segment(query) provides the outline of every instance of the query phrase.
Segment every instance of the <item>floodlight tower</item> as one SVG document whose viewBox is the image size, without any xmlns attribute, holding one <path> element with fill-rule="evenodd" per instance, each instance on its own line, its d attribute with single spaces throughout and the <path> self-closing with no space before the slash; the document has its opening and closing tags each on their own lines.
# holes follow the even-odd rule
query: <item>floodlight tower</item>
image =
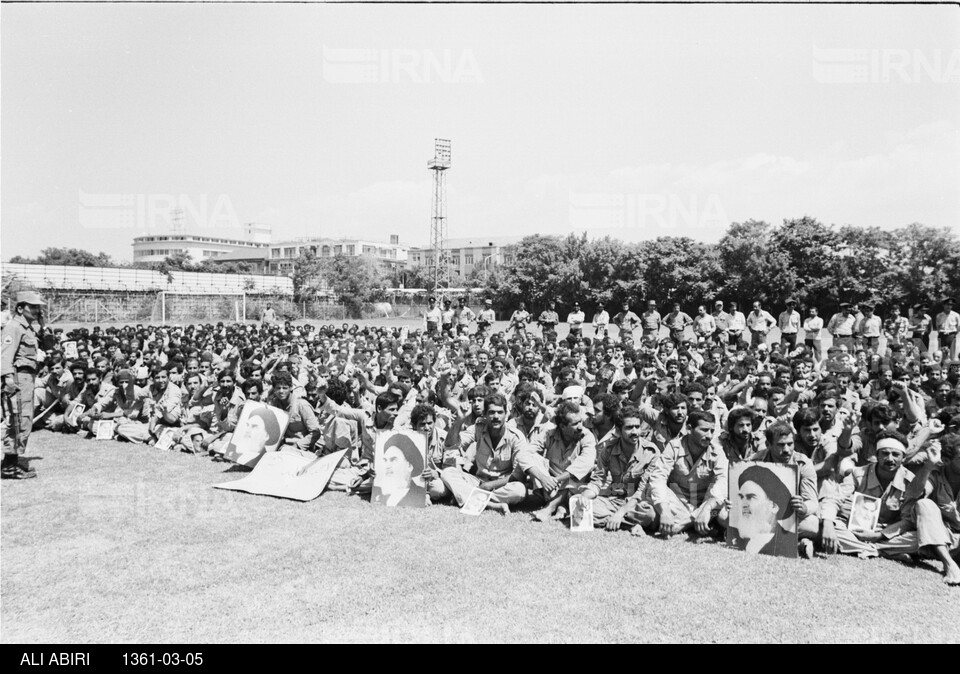
<svg viewBox="0 0 960 674">
<path fill-rule="evenodd" d="M 435 156 L 428 164 L 428 168 L 434 172 L 433 187 L 433 213 L 431 223 L 431 247 L 434 253 L 432 262 L 433 292 L 436 296 L 449 286 L 449 261 L 445 247 L 447 235 L 446 194 L 445 171 L 451 167 L 451 141 L 444 139 L 435 139 Z"/>
</svg>

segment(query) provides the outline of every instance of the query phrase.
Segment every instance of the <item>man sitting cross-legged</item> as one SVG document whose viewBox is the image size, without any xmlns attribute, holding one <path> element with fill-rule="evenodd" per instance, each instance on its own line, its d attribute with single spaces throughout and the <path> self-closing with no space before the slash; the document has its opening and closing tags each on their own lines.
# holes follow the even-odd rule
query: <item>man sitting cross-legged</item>
<svg viewBox="0 0 960 674">
<path fill-rule="evenodd" d="M 440 478 L 461 507 L 475 486 L 493 493 L 487 507 L 505 514 L 509 514 L 509 505 L 521 502 L 528 495 L 523 476 L 529 471 L 537 477 L 542 477 L 545 483 L 551 477 L 539 468 L 537 457 L 521 433 L 506 424 L 507 402 L 502 394 L 489 394 L 484 401 L 485 414 L 472 426 L 463 430 L 452 443 L 448 442 L 448 450 L 445 464 L 450 464 L 440 472 Z"/>
<path fill-rule="evenodd" d="M 877 436 L 877 461 L 856 468 L 848 474 L 837 484 L 834 478 L 828 478 L 822 482 L 821 491 L 822 544 L 825 551 L 831 553 L 855 554 L 864 557 L 875 557 L 879 554 L 877 544 L 899 533 L 903 507 L 906 501 L 906 493 L 914 475 L 902 465 L 906 451 L 906 438 L 896 431 L 881 431 Z M 879 519 L 875 531 L 851 530 L 848 524 L 855 495 L 859 493 L 880 499 Z"/>
<path fill-rule="evenodd" d="M 906 501 L 902 509 L 901 534 L 876 544 L 881 555 L 892 556 L 897 554 L 918 552 L 935 558 L 943 563 L 944 583 L 953 586 L 960 586 L 960 567 L 952 557 L 960 556 L 960 435 L 951 434 L 929 443 L 925 449 L 927 459 L 907 488 Z"/>
<path fill-rule="evenodd" d="M 597 460 L 590 485 L 583 491 L 583 495 L 593 499 L 594 526 L 616 531 L 623 528 L 638 536 L 644 535 L 641 520 L 651 523 L 653 515 L 652 506 L 643 501 L 648 485 L 652 467 L 659 455 L 656 445 L 641 438 L 642 421 L 639 410 L 632 405 L 621 409 L 615 433 L 599 445 L 597 452 Z"/>
<path fill-rule="evenodd" d="M 816 472 L 812 460 L 795 450 L 794 431 L 786 422 L 779 421 L 770 425 L 765 431 L 766 447 L 749 457 L 750 461 L 764 462 L 796 466 L 799 474 L 799 493 L 791 498 L 791 506 L 797 517 L 797 529 L 800 556 L 812 558 L 814 540 L 818 536 L 820 527 L 818 493 Z"/>
<path fill-rule="evenodd" d="M 668 443 L 655 465 L 651 475 L 648 501 L 653 507 L 654 513 L 648 513 L 640 521 L 641 526 L 656 525 L 661 533 L 668 536 L 691 530 L 700 536 L 710 534 L 715 524 L 725 529 L 727 520 L 720 515 L 727 497 L 727 479 L 728 461 L 718 441 L 714 440 L 715 417 L 710 412 L 691 412 L 687 418 L 689 434 L 676 437 Z"/>
<path fill-rule="evenodd" d="M 551 517 L 563 518 L 570 495 L 581 493 L 588 484 L 596 458 L 596 440 L 594 435 L 583 427 L 584 416 L 580 404 L 572 401 L 564 401 L 557 407 L 553 424 L 531 441 L 531 447 L 540 457 L 543 464 L 541 468 L 548 473 L 545 479 L 539 480 L 543 490 L 542 494 L 547 505 L 532 514 L 535 521 L 543 521 Z"/>
</svg>

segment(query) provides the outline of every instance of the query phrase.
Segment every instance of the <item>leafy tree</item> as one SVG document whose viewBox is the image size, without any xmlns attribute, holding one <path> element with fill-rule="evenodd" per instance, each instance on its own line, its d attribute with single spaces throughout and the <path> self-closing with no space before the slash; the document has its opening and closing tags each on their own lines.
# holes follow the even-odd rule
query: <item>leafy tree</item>
<svg viewBox="0 0 960 674">
<path fill-rule="evenodd" d="M 655 240 L 642 242 L 637 253 L 645 260 L 644 287 L 647 297 L 668 303 L 679 302 L 684 308 L 709 301 L 716 294 L 718 277 L 722 276 L 719 265 L 719 254 L 716 246 L 702 243 L 686 237 L 661 237 Z"/>
<path fill-rule="evenodd" d="M 324 286 L 324 273 L 325 269 L 319 257 L 310 248 L 304 248 L 294 264 L 294 270 L 291 276 L 294 288 L 294 298 L 298 302 L 315 300 Z"/>
<path fill-rule="evenodd" d="M 338 255 L 331 258 L 319 258 L 320 276 L 334 293 L 350 314 L 356 317 L 360 317 L 363 304 L 384 299 L 384 286 L 387 279 L 376 261 L 372 258 Z"/>
<path fill-rule="evenodd" d="M 93 253 L 81 249 L 64 247 L 60 248 L 51 247 L 43 249 L 37 258 L 26 258 L 22 256 L 14 256 L 9 262 L 14 263 L 96 267 L 114 267 L 119 266 L 105 252 Z"/>
<path fill-rule="evenodd" d="M 717 245 L 721 271 L 718 287 L 719 294 L 731 301 L 737 301 L 742 305 L 758 300 L 769 306 L 779 301 L 785 301 L 795 288 L 795 279 L 786 253 L 774 246 L 772 241 L 773 227 L 764 221 L 749 220 L 742 223 L 732 223 Z"/>
<path fill-rule="evenodd" d="M 896 269 L 898 287 L 902 288 L 902 301 L 911 304 L 922 302 L 935 304 L 945 296 L 960 293 L 960 245 L 955 234 L 948 228 L 935 228 L 915 223 L 894 231 L 891 243 L 890 265 Z"/>
<path fill-rule="evenodd" d="M 783 221 L 783 225 L 772 232 L 771 241 L 774 251 L 781 255 L 781 259 L 792 278 L 785 289 L 802 304 L 822 307 L 827 302 L 837 303 L 843 298 L 846 288 L 843 284 L 843 275 L 838 273 L 838 268 L 843 262 L 841 237 L 831 228 L 808 216 L 797 219 Z"/>
</svg>

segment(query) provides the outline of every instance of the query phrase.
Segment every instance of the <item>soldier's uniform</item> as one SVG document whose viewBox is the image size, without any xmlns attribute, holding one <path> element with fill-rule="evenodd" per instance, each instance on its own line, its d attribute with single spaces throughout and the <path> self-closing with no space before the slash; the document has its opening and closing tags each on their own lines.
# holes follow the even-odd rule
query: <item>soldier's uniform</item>
<svg viewBox="0 0 960 674">
<path fill-rule="evenodd" d="M 34 406 L 34 384 L 38 365 L 39 325 L 29 321 L 19 312 L 2 330 L 2 355 L 0 359 L 0 371 L 4 384 L 4 397 L 8 399 L 15 419 L 7 416 L 11 411 L 5 403 L 6 432 L 2 436 L 3 451 L 2 478 L 7 479 L 22 479 L 36 476 L 36 471 L 18 465 L 18 456 L 24 454 L 32 426 Z M 37 307 L 45 305 L 38 292 L 24 291 L 17 294 L 17 306 L 27 304 Z M 18 389 L 9 395 L 5 392 L 12 387 Z"/>
</svg>

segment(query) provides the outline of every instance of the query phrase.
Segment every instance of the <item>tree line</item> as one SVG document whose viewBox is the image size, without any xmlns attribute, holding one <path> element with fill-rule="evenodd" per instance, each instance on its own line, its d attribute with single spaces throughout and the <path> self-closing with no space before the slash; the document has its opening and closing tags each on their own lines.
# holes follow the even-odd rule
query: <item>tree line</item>
<svg viewBox="0 0 960 674">
<path fill-rule="evenodd" d="M 463 281 L 470 287 L 482 286 L 500 313 L 514 310 L 523 300 L 532 311 L 542 309 L 552 299 L 564 313 L 577 301 L 589 315 L 602 306 L 615 311 L 625 302 L 638 309 L 650 298 L 661 306 L 679 301 L 684 310 L 719 299 L 747 306 L 757 299 L 770 309 L 782 306 L 787 298 L 795 298 L 802 306 L 816 306 L 826 311 L 834 309 L 841 301 L 874 303 L 882 311 L 896 304 L 903 309 L 923 301 L 935 306 L 944 296 L 960 293 L 960 240 L 950 228 L 935 228 L 916 223 L 888 231 L 877 227 L 827 226 L 809 216 L 773 224 L 755 220 L 731 224 L 718 243 L 706 243 L 686 237 L 664 237 L 630 244 L 611 237 L 589 240 L 585 235 L 527 236 L 518 243 L 512 263 L 495 266 L 486 274 L 475 273 Z M 387 272 L 371 258 L 339 255 L 323 259 L 307 248 L 295 261 L 293 276 L 296 301 L 310 301 L 331 294 L 357 316 L 363 304 L 382 300 L 388 287 L 429 288 L 433 286 L 424 268 Z M 103 252 L 95 254 L 77 248 L 47 248 L 36 258 L 13 257 L 10 262 L 78 266 L 137 267 L 161 271 L 192 271 L 250 273 L 251 267 L 243 261 L 217 264 L 208 259 L 194 264 L 186 253 L 173 254 L 160 263 L 119 263 Z"/>
<path fill-rule="evenodd" d="M 916 223 L 890 231 L 875 227 L 827 226 L 810 217 L 785 220 L 779 227 L 755 220 L 731 224 L 718 243 L 710 244 L 684 237 L 663 237 L 638 243 L 626 243 L 610 237 L 590 241 L 583 235 L 525 237 L 517 247 L 512 264 L 501 265 L 488 277 L 486 290 L 500 311 L 511 311 L 522 301 L 536 311 L 553 299 L 562 313 L 578 301 L 588 316 L 602 306 L 615 311 L 626 301 L 635 309 L 652 298 L 661 306 L 678 301 L 685 310 L 717 300 L 736 301 L 743 307 L 758 299 L 767 308 L 782 307 L 789 297 L 804 305 L 833 311 L 841 301 L 874 303 L 882 312 L 895 305 L 904 309 L 924 301 L 932 306 L 960 290 L 960 242 L 951 228 L 935 228 Z"/>
</svg>

